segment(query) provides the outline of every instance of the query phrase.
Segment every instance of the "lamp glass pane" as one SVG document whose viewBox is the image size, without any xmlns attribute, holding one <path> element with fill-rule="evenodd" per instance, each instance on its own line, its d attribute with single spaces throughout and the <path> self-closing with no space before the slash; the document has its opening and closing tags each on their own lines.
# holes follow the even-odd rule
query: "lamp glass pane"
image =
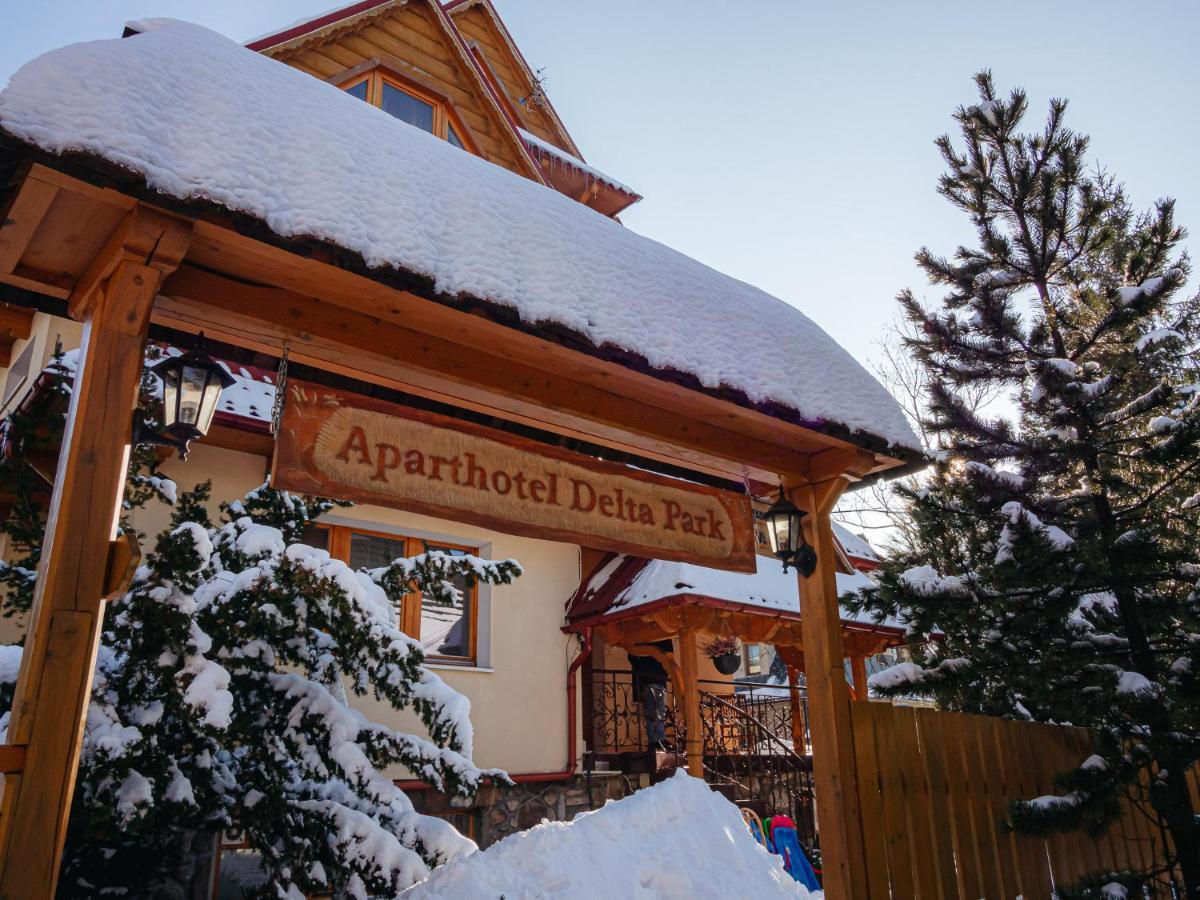
<svg viewBox="0 0 1200 900">
<path fill-rule="evenodd" d="M 183 367 L 179 407 L 179 423 L 196 427 L 200 420 L 201 405 L 209 375 L 208 368 L 200 365 L 186 364 Z"/>
<path fill-rule="evenodd" d="M 773 514 L 768 519 L 768 530 L 771 540 L 773 552 L 777 555 L 782 552 L 786 552 L 790 549 L 789 538 L 789 530 L 791 523 L 791 516 L 784 514 Z"/>
<path fill-rule="evenodd" d="M 202 399 L 197 427 L 201 433 L 207 433 L 212 422 L 222 391 L 222 386 L 218 370 L 213 369 L 210 374 Z"/>
<path fill-rule="evenodd" d="M 789 514 L 788 539 L 787 550 L 793 553 L 802 542 L 802 530 L 801 526 L 802 514 L 799 509 Z"/>
<path fill-rule="evenodd" d="M 177 421 L 178 415 L 179 385 L 179 374 L 177 366 L 157 370 L 163 382 L 163 423 L 165 427 L 169 427 Z"/>
</svg>

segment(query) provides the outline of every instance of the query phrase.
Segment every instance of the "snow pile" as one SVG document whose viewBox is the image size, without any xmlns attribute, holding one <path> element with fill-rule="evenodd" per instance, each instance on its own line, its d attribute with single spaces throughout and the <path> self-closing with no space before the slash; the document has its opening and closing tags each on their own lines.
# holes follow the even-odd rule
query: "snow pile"
<svg viewBox="0 0 1200 900">
<path fill-rule="evenodd" d="M 895 401 L 869 373 L 812 321 L 787 303 L 639 235 L 561 194 L 458 149 L 305 73 L 261 56 L 207 29 L 181 22 L 157 20 L 139 24 L 145 33 L 124 39 L 75 44 L 41 56 L 18 71 L 0 96 L 0 130 L 50 153 L 83 152 L 127 168 L 159 192 L 186 200 L 204 200 L 260 219 L 280 236 L 322 239 L 361 256 L 367 265 L 428 277 L 442 295 L 464 295 L 511 308 L 529 325 L 559 324 L 583 336 L 594 345 L 637 353 L 652 367 L 692 375 L 708 389 L 731 389 L 754 403 L 784 406 L 816 427 L 832 422 L 916 450 L 920 444 Z M 737 335 L 757 336 L 750 353 Z"/>
<path fill-rule="evenodd" d="M 781 858 L 770 854 L 752 838 L 736 807 L 704 783 L 681 772 L 670 779 L 566 823 L 548 822 L 505 839 L 491 847 L 435 870 L 428 880 L 401 894 L 403 900 L 519 900 L 594 900 L 601 897 L 648 898 L 801 898 L 814 897 L 784 871 Z"/>
</svg>

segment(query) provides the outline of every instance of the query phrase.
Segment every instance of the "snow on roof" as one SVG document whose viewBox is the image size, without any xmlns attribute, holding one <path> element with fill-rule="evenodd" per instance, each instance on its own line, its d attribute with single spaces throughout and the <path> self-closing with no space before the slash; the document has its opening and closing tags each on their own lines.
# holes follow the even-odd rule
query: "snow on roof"
<svg viewBox="0 0 1200 900">
<path fill-rule="evenodd" d="M 785 572 L 778 560 L 757 556 L 757 572 L 745 573 L 714 569 L 694 564 L 650 559 L 636 570 L 624 569 L 616 590 L 606 604 L 594 602 L 611 578 L 617 577 L 621 563 L 630 557 L 615 556 L 578 589 L 568 612 L 569 617 L 578 618 L 581 611 L 611 614 L 682 596 L 699 596 L 727 603 L 740 604 L 760 611 L 782 613 L 800 617 L 801 609 L 796 572 Z M 836 575 L 839 596 L 875 585 L 863 572 L 840 573 Z M 869 614 L 851 612 L 843 607 L 842 620 L 847 623 L 901 629 L 903 623 L 890 619 L 878 624 Z"/>
<path fill-rule="evenodd" d="M 836 538 L 848 556 L 871 561 L 882 561 L 874 549 L 866 539 L 838 522 L 832 521 L 833 530 Z"/>
<path fill-rule="evenodd" d="M 518 128 L 519 134 L 526 143 L 531 145 L 536 149 L 545 152 L 553 157 L 559 162 L 631 196 L 642 197 L 636 191 L 599 170 L 591 166 L 572 154 L 544 140 L 522 128 Z"/>
<path fill-rule="evenodd" d="M 800 311 L 763 291 L 723 275 L 554 191 L 458 149 L 312 76 L 260 55 L 203 27 L 173 20 L 139 22 L 144 31 L 129 38 L 76 44 L 50 52 L 21 67 L 0 96 L 0 129 L 49 153 L 83 152 L 129 169 L 155 190 L 182 200 L 206 201 L 258 218 L 281 236 L 324 240 L 360 255 L 368 266 L 395 269 L 431 279 L 436 291 L 510 307 L 530 326 L 557 324 L 581 334 L 594 345 L 635 353 L 656 369 L 693 375 L 707 390 L 730 390 L 759 405 L 779 404 L 818 429 L 829 422 L 916 451 L 919 442 L 894 399 L 859 363 Z"/>
<path fill-rule="evenodd" d="M 736 806 L 699 780 L 680 771 L 671 778 L 567 822 L 545 822 L 526 831 L 515 833 L 486 849 L 435 869 L 429 878 L 399 895 L 405 900 L 495 900 L 498 896 L 528 900 L 592 900 L 603 897 L 703 897 L 806 898 L 814 896 L 786 873 L 780 856 L 771 854 L 753 839 Z"/>
</svg>

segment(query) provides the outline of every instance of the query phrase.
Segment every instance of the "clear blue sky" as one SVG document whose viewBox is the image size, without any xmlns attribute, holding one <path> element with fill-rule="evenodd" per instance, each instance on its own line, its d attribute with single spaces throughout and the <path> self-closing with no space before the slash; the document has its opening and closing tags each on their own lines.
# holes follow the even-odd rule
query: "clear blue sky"
<svg viewBox="0 0 1200 900">
<path fill-rule="evenodd" d="M 1093 137 L 1093 156 L 1124 180 L 1139 207 L 1165 194 L 1177 197 L 1179 218 L 1200 233 L 1200 176 L 1198 170 L 1200 73 L 1195 60 L 1200 4 L 1157 0 L 983 4 L 956 2 L 769 2 L 740 4 L 705 0 L 496 0 L 499 10 L 533 67 L 545 67 L 550 96 L 589 161 L 639 190 L 647 198 L 623 216 L 627 225 L 796 304 L 863 360 L 894 314 L 893 296 L 903 286 L 925 291 L 911 254 L 923 243 L 945 253 L 970 236 L 963 221 L 933 190 L 941 166 L 931 140 L 952 126 L 949 116 L 956 104 L 973 101 L 972 72 L 992 67 L 1001 86 L 1026 86 L 1038 121 L 1050 95 L 1071 99 L 1070 124 Z M 166 15 L 196 21 L 242 40 L 331 7 L 337 0 L 104 0 L 11 1 L 0 7 L 0 82 L 28 58 L 65 43 L 118 36 L 125 19 Z"/>
</svg>

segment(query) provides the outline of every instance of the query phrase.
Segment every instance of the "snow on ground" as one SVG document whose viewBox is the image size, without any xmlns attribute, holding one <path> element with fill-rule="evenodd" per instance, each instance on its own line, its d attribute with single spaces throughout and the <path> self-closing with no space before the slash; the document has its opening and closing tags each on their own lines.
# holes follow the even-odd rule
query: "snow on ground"
<svg viewBox="0 0 1200 900">
<path fill-rule="evenodd" d="M 465 295 L 512 308 L 529 325 L 560 324 L 586 337 L 593 345 L 635 352 L 654 367 L 691 374 L 709 389 L 732 388 L 756 403 L 777 403 L 816 425 L 834 422 L 915 450 L 920 444 L 893 397 L 855 360 L 797 308 L 641 235 L 542 185 L 460 150 L 323 82 L 193 24 L 155 19 L 138 25 L 145 32 L 129 38 L 75 44 L 43 55 L 20 68 L 0 95 L 0 130 L 51 153 L 84 152 L 122 166 L 168 196 L 209 202 L 259 218 L 280 236 L 320 238 L 360 255 L 367 265 L 428 276 L 445 295 Z M 753 352 L 732 335 L 756 335 Z"/>
<path fill-rule="evenodd" d="M 753 840 L 736 807 L 704 783 L 681 772 L 666 781 L 566 823 L 548 822 L 508 837 L 493 846 L 435 870 L 428 880 L 399 895 L 405 900 L 549 900 L 604 900 L 611 897 L 626 900 L 698 900 L 702 898 L 753 898 L 757 899 L 821 897 L 807 891 L 784 871 L 782 861 Z"/>
</svg>

